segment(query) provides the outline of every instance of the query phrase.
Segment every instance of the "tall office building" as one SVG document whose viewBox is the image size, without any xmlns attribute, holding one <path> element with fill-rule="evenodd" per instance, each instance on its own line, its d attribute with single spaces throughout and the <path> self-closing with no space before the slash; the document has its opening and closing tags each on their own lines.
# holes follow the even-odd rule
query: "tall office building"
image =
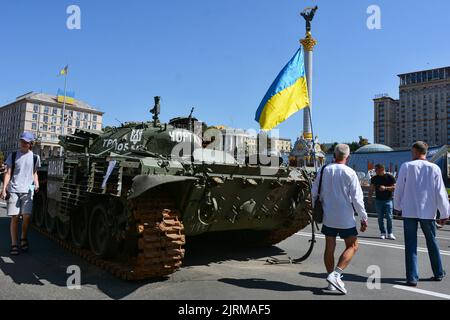
<svg viewBox="0 0 450 320">
<path fill-rule="evenodd" d="M 17 150 L 19 137 L 23 131 L 33 132 L 37 140 L 34 151 L 44 159 L 52 155 L 58 155 L 60 149 L 58 136 L 61 135 L 62 115 L 62 110 L 63 104 L 58 102 L 57 97 L 41 93 L 31 93 L 17 97 L 15 101 L 0 108 L 0 151 L 6 154 Z M 102 119 L 104 113 L 97 110 L 82 101 L 74 100 L 74 104 L 66 104 L 66 113 L 65 134 L 72 134 L 77 128 L 81 129 L 102 130 Z"/>
<path fill-rule="evenodd" d="M 378 97 L 374 99 L 374 113 L 375 117 L 374 126 L 375 143 L 384 144 L 394 148 L 409 148 L 416 140 L 422 140 L 433 146 L 450 144 L 450 66 L 436 69 L 407 73 L 398 75 L 400 81 L 399 92 L 399 100 L 395 100 L 387 96 Z"/>
</svg>

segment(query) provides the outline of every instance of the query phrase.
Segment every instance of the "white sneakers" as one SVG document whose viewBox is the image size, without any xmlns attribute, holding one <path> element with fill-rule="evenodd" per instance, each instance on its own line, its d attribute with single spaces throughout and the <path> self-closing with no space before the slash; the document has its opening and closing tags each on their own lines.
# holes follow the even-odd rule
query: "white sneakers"
<svg viewBox="0 0 450 320">
<path fill-rule="evenodd" d="M 396 236 L 395 238 L 394 234 L 391 233 L 386 236 L 386 234 L 381 234 L 380 239 L 384 240 L 387 239 L 392 240 L 396 240 Z"/>
<path fill-rule="evenodd" d="M 347 294 L 347 290 L 345 289 L 345 285 L 343 281 L 341 280 L 341 276 L 336 272 L 334 271 L 329 275 L 327 279 L 328 283 L 341 292 L 341 293 L 346 294 Z"/>
<path fill-rule="evenodd" d="M 337 291 L 337 289 L 330 283 L 328 283 L 328 285 L 327 290 L 330 291 Z"/>
</svg>

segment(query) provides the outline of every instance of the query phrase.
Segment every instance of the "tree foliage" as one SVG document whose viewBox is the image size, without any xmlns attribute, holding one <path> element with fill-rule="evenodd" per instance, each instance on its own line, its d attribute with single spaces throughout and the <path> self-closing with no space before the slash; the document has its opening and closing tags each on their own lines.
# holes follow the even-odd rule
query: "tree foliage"
<svg viewBox="0 0 450 320">
<path fill-rule="evenodd" d="M 345 144 L 349 145 L 350 149 L 352 153 L 356 151 L 360 148 L 362 147 L 370 144 L 368 139 L 363 137 L 364 136 L 359 136 L 359 141 L 347 142 L 342 142 Z M 334 151 L 335 147 L 339 144 L 338 142 L 334 142 L 328 149 L 326 152 L 331 155 Z"/>
</svg>

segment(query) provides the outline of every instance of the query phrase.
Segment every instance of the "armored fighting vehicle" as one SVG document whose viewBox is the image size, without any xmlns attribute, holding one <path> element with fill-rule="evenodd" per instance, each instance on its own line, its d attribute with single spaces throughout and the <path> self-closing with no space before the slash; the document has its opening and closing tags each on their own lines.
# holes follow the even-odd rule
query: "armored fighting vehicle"
<svg viewBox="0 0 450 320">
<path fill-rule="evenodd" d="M 238 161 L 236 156 L 212 147 L 219 145 L 220 134 L 205 135 L 206 125 L 200 125 L 192 116 L 174 119 L 167 123 L 161 123 L 159 119 L 160 107 L 159 97 L 155 97 L 152 120 L 138 123 L 127 123 L 108 129 L 103 132 L 78 129 L 73 134 L 60 137 L 60 145 L 64 148 L 65 156 L 49 158 L 47 164 L 39 171 L 41 191 L 35 195 L 34 208 L 34 226 L 72 252 L 126 280 L 136 280 L 169 275 L 181 267 L 185 252 L 186 237 L 215 232 L 238 232 L 244 241 L 253 241 L 255 245 L 268 246 L 278 243 L 306 227 L 311 222 L 310 180 L 306 173 L 283 165 L 269 166 L 260 161 L 262 156 L 245 157 Z M 265 159 L 275 160 L 269 156 Z"/>
</svg>

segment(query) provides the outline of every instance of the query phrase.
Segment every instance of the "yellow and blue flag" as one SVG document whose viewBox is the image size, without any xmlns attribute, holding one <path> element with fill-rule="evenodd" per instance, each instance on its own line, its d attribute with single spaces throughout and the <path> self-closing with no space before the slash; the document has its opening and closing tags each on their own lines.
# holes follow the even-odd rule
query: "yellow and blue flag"
<svg viewBox="0 0 450 320">
<path fill-rule="evenodd" d="M 59 76 L 67 75 L 68 73 L 68 67 L 70 66 L 66 65 L 64 69 L 62 69 L 58 75 Z"/>
<path fill-rule="evenodd" d="M 277 77 L 269 89 L 261 103 L 257 111 L 255 120 L 260 123 L 262 130 L 271 130 L 287 119 L 296 112 L 309 106 L 309 99 L 304 62 L 304 58 L 303 49 L 300 47 L 298 51 L 287 65 L 283 69 Z"/>
</svg>

